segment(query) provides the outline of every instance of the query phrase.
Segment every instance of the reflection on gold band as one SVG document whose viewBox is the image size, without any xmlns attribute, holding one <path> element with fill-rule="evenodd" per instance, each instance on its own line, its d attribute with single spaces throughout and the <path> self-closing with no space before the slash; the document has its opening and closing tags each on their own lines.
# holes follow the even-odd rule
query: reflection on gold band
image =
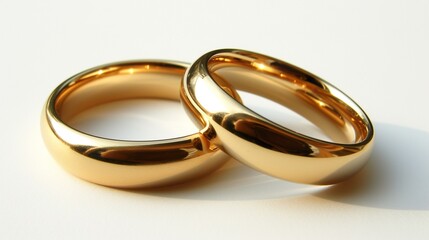
<svg viewBox="0 0 429 240">
<path fill-rule="evenodd" d="M 304 70 L 282 61 L 260 54 L 242 50 L 224 49 L 210 52 L 204 55 L 195 62 L 186 73 L 181 89 L 182 101 L 189 112 L 203 128 L 202 132 L 213 144 L 243 163 L 260 171 L 276 177 L 302 183 L 317 184 L 331 184 L 343 181 L 358 171 L 367 161 L 372 150 L 374 132 L 370 120 L 361 108 L 351 99 L 331 84 Z M 293 110 L 319 126 L 334 142 L 324 141 L 300 134 L 277 124 L 257 114 L 242 104 L 235 89 L 259 95 L 279 103 Z"/>
<path fill-rule="evenodd" d="M 142 60 L 107 64 L 87 70 L 72 77 L 61 84 L 54 90 L 48 99 L 42 114 L 42 132 L 46 145 L 54 157 L 66 170 L 79 177 L 94 183 L 108 186 L 125 188 L 144 187 L 154 187 L 174 184 L 205 175 L 221 166 L 229 157 L 224 153 L 216 148 L 210 148 L 209 142 L 202 134 L 198 133 L 172 139 L 149 141 L 131 141 L 108 139 L 90 135 L 74 129 L 68 125 L 68 121 L 75 115 L 84 110 L 100 104 L 119 100 L 137 98 L 150 98 L 179 100 L 180 80 L 189 64 L 172 61 Z"/>
</svg>

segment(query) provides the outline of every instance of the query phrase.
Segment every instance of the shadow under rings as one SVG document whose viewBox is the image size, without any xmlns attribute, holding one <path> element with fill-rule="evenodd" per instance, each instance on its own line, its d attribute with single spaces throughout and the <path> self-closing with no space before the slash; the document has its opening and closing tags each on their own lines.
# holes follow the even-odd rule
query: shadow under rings
<svg viewBox="0 0 429 240">
<path fill-rule="evenodd" d="M 231 159 L 228 163 L 218 170 L 205 177 L 186 183 L 167 187 L 150 189 L 134 190 L 126 190 L 132 192 L 161 197 L 194 200 L 225 201 L 245 201 L 271 199 L 284 199 L 290 197 L 306 195 L 315 193 L 329 187 L 330 186 L 319 186 L 302 184 L 285 181 L 263 174 L 244 165 L 233 159 Z"/>
<path fill-rule="evenodd" d="M 374 151 L 370 160 L 363 170 L 347 181 L 331 187 L 325 191 L 314 194 L 318 197 L 338 202 L 349 204 L 375 208 L 405 210 L 429 210 L 429 133 L 424 131 L 395 125 L 379 123 L 375 124 L 376 134 Z"/>
</svg>

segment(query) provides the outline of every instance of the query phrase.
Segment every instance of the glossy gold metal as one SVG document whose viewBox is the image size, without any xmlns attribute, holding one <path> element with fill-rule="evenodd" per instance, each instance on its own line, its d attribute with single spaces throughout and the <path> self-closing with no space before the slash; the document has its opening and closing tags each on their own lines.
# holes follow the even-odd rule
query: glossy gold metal
<svg viewBox="0 0 429 240">
<path fill-rule="evenodd" d="M 308 72 L 290 64 L 268 56 L 243 50 L 223 49 L 210 52 L 202 56 L 188 69 L 181 87 L 181 99 L 188 111 L 203 128 L 202 132 L 210 141 L 213 147 L 218 147 L 246 165 L 272 176 L 296 182 L 311 184 L 332 184 L 345 180 L 362 168 L 369 158 L 373 144 L 373 126 L 364 111 L 351 99 L 331 84 Z M 306 118 L 324 131 L 334 142 L 324 141 L 301 134 L 279 125 L 259 115 L 242 104 L 237 94 L 236 89 L 252 93 L 275 101 L 291 109 Z"/>
<path fill-rule="evenodd" d="M 230 157 L 216 148 L 211 148 L 208 140 L 201 133 L 196 133 L 186 136 L 170 139 L 149 141 L 131 141 L 108 139 L 90 135 L 72 128 L 66 123 L 76 114 L 84 110 L 100 104 L 119 100 L 137 98 L 153 98 L 179 101 L 180 80 L 189 64 L 172 61 L 146 60 L 131 61 L 112 63 L 90 69 L 75 75 L 58 86 L 49 97 L 44 108 L 41 121 L 42 133 L 46 145 L 55 159 L 69 172 L 81 178 L 91 182 L 107 186 L 124 188 L 151 187 L 170 185 L 203 176 L 218 168 Z"/>
</svg>

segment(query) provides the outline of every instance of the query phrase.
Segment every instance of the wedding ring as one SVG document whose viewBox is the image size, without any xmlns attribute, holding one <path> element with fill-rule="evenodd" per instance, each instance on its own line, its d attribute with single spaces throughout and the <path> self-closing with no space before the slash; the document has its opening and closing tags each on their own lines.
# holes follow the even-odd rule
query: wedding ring
<svg viewBox="0 0 429 240">
<path fill-rule="evenodd" d="M 137 98 L 153 98 L 179 101 L 180 80 L 189 64 L 172 61 L 143 60 L 112 63 L 100 66 L 84 71 L 70 78 L 58 86 L 49 97 L 43 110 L 41 124 L 43 137 L 47 147 L 55 159 L 69 172 L 85 180 L 102 185 L 121 188 L 154 187 L 174 184 L 206 175 L 219 167 L 228 160 L 229 156 L 210 145 L 206 137 L 200 133 L 196 133 L 186 136 L 171 139 L 148 141 L 131 141 L 111 139 L 94 136 L 80 131 L 68 125 L 68 121 L 77 114 L 94 106 L 113 101 Z"/>
<path fill-rule="evenodd" d="M 243 50 L 223 49 L 207 53 L 197 60 L 188 70 L 182 83 L 181 92 L 182 101 L 190 114 L 203 127 L 201 131 L 211 143 L 246 165 L 272 176 L 291 181 L 310 184 L 332 184 L 345 180 L 362 168 L 369 158 L 373 144 L 373 126 L 364 111 L 351 99 L 331 84 L 304 70 L 280 60 L 260 54 Z M 301 134 L 261 116 L 242 104 L 236 90 L 249 92 L 271 100 L 289 108 L 307 119 L 320 128 L 333 141 L 326 141 Z"/>
</svg>

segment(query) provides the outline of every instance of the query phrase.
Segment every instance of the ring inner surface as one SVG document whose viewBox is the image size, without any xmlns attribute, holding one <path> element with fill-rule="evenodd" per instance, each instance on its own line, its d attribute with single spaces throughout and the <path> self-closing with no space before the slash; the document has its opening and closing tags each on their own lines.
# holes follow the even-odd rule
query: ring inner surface
<svg viewBox="0 0 429 240">
<path fill-rule="evenodd" d="M 349 98 L 333 86 L 314 75 L 303 70 L 295 66 L 280 61 L 256 54 L 242 54 L 233 52 L 231 53 L 221 53 L 213 55 L 207 62 L 208 71 L 213 80 L 228 93 L 235 92 L 227 89 L 232 88 L 248 92 L 269 99 L 282 105 L 290 109 L 304 117 L 317 126 L 329 137 L 337 143 L 346 144 L 355 144 L 365 141 L 369 135 L 369 130 L 370 123 L 364 112 Z"/>
<path fill-rule="evenodd" d="M 185 67 L 154 62 L 145 64 L 126 64 L 94 69 L 74 77 L 65 82 L 60 91 L 56 92 L 55 111 L 63 122 L 67 122 L 80 112 L 95 106 L 110 102 L 123 100 L 148 98 L 155 99 L 161 99 L 179 101 L 179 93 L 180 81 L 186 69 Z"/>
</svg>

